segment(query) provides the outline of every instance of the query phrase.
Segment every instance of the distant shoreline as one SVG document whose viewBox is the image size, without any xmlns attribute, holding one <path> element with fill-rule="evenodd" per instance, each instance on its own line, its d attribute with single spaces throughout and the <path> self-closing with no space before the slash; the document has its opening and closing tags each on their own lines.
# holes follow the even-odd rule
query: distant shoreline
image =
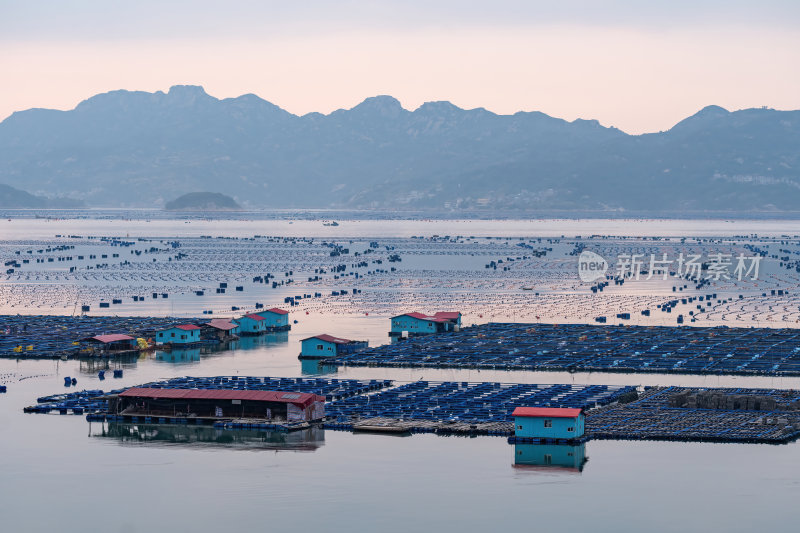
<svg viewBox="0 0 800 533">
<path fill-rule="evenodd" d="M 166 210 L 159 208 L 129 207 L 95 207 L 91 208 L 0 208 L 0 218 L 11 219 L 29 219 L 33 218 L 60 219 L 201 220 L 318 220 L 322 221 L 339 220 L 490 220 L 563 220 L 567 221 L 590 220 L 692 220 L 781 221 L 800 221 L 800 211 L 754 212 L 691 211 L 683 212 L 585 211 L 550 210 L 546 211 L 508 211 L 498 212 L 487 210 L 466 211 L 402 210 L 389 211 L 384 209 L 368 210 L 320 208 L 251 209 L 232 210 Z"/>
</svg>

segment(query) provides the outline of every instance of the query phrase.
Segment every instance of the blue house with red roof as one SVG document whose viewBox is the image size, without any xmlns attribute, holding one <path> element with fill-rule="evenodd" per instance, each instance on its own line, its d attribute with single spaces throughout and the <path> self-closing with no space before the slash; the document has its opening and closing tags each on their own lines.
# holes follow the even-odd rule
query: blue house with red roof
<svg viewBox="0 0 800 533">
<path fill-rule="evenodd" d="M 583 437 L 585 428 L 585 419 L 582 409 L 576 408 L 521 407 L 517 407 L 513 412 L 515 437 L 524 439 L 549 440 L 573 440 Z"/>
<path fill-rule="evenodd" d="M 301 340 L 301 350 L 300 359 L 320 359 L 332 357 L 349 353 L 368 347 L 368 341 L 359 341 L 340 338 L 325 334 L 321 334 Z"/>
<path fill-rule="evenodd" d="M 389 337 L 399 337 L 404 336 L 404 332 L 408 336 L 414 336 L 422 334 L 440 333 L 450 331 L 459 331 L 461 324 L 461 312 L 438 312 L 431 315 L 427 315 L 417 312 L 412 312 L 396 316 L 391 318 L 391 327 Z"/>
<path fill-rule="evenodd" d="M 264 334 L 267 330 L 267 326 L 268 320 L 259 314 L 253 314 L 248 314 L 234 321 L 239 325 L 239 335 L 250 336 Z"/>
<path fill-rule="evenodd" d="M 156 332 L 156 344 L 161 345 L 184 345 L 201 342 L 200 332 L 201 328 L 193 324 L 183 324 L 170 327 L 164 330 Z"/>
<path fill-rule="evenodd" d="M 265 322 L 265 327 L 267 331 L 273 331 L 288 330 L 290 329 L 289 318 L 289 311 L 278 308 L 272 308 L 265 310 L 259 310 L 254 313 L 264 318 Z"/>
</svg>

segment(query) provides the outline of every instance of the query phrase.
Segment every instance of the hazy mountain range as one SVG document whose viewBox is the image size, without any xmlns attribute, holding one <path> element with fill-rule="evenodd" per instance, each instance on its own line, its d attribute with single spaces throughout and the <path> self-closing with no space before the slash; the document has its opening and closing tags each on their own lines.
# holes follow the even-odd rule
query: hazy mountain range
<svg viewBox="0 0 800 533">
<path fill-rule="evenodd" d="M 166 93 L 117 91 L 96 95 L 69 111 L 34 109 L 14 113 L 0 124 L 0 182 L 40 195 L 73 197 L 95 206 L 160 206 L 187 192 L 212 191 L 230 195 L 245 207 L 327 207 L 413 209 L 633 210 L 659 212 L 800 210 L 800 111 L 753 109 L 731 112 L 715 106 L 707 107 L 664 132 L 633 136 L 590 120 L 566 121 L 533 111 L 500 116 L 483 109 L 463 110 L 448 102 L 429 102 L 410 112 L 391 96 L 370 97 L 352 109 L 295 116 L 252 94 L 219 100 L 196 86 L 174 86 Z"/>
</svg>

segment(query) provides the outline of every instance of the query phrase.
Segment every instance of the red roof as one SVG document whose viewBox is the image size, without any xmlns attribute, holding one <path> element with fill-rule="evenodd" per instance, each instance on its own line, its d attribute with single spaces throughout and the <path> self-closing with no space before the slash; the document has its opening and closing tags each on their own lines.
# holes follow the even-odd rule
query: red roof
<svg viewBox="0 0 800 533">
<path fill-rule="evenodd" d="M 270 312 L 276 314 L 282 315 L 286 315 L 289 314 L 289 311 L 278 308 L 272 308 L 267 310 L 263 312 Z"/>
<path fill-rule="evenodd" d="M 229 331 L 238 327 L 239 326 L 226 319 L 213 319 L 208 323 L 203 325 L 212 327 L 221 330 L 225 331 Z"/>
<path fill-rule="evenodd" d="M 530 417 L 565 418 L 575 418 L 582 414 L 582 409 L 574 408 L 553 408 L 531 407 L 516 407 L 511 416 Z"/>
<path fill-rule="evenodd" d="M 257 314 L 248 314 L 244 316 L 244 318 L 248 318 L 257 321 L 261 321 L 266 319 L 262 316 Z"/>
<path fill-rule="evenodd" d="M 175 328 L 187 331 L 196 330 L 200 329 L 200 327 L 192 324 L 183 324 L 185 325 L 180 325 L 174 326 Z"/>
<path fill-rule="evenodd" d="M 104 335 L 98 335 L 85 340 L 94 340 L 98 341 L 102 343 L 110 343 L 124 341 L 131 341 L 135 339 L 130 336 L 122 334 L 108 334 Z"/>
<path fill-rule="evenodd" d="M 408 316 L 422 320 L 436 322 L 448 322 L 457 320 L 460 315 L 460 312 L 438 312 L 433 315 L 426 315 L 422 313 L 416 312 L 411 312 L 398 316 Z"/>
<path fill-rule="evenodd" d="M 119 394 L 120 397 L 132 397 L 156 399 L 193 400 L 241 400 L 286 403 L 294 404 L 306 407 L 315 402 L 324 402 L 326 397 L 308 393 L 280 391 L 213 389 L 181 389 L 133 387 Z"/>
<path fill-rule="evenodd" d="M 321 340 L 326 342 L 330 342 L 338 344 L 347 344 L 353 342 L 357 342 L 359 341 L 354 341 L 347 339 L 334 337 L 330 335 L 326 334 L 321 334 L 323 335 L 318 335 L 314 336 L 304 339 L 302 339 L 303 341 L 312 339 L 316 339 Z"/>
</svg>

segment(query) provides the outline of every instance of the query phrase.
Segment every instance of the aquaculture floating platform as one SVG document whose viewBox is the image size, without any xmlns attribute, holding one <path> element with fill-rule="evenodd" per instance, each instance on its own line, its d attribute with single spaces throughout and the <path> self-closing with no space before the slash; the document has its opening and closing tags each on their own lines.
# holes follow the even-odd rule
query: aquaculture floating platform
<svg viewBox="0 0 800 533">
<path fill-rule="evenodd" d="M 607 372 L 800 376 L 800 329 L 737 328 L 717 327 L 668 327 L 520 324 L 489 323 L 463 329 L 459 332 L 438 333 L 410 338 L 396 344 L 364 349 L 354 353 L 327 359 L 326 363 L 345 366 L 448 368 L 543 371 L 602 371 Z"/>
<path fill-rule="evenodd" d="M 591 439 L 614 439 L 765 443 L 784 443 L 797 439 L 800 434 L 800 411 L 798 407 L 800 391 L 764 389 L 705 389 L 674 387 L 648 389 L 637 401 L 626 404 L 616 404 L 590 411 L 586 419 L 586 436 Z M 696 402 L 698 396 L 705 400 L 704 407 L 696 407 L 694 402 L 681 403 L 685 398 L 694 396 Z M 740 408 L 730 408 L 737 403 Z"/>
<path fill-rule="evenodd" d="M 134 337 L 153 338 L 158 330 L 163 329 L 177 322 L 193 322 L 199 319 L 194 319 L 167 317 L 59 316 L 41 315 L 37 316 L 25 315 L 1 315 L 0 320 L 4 334 L 0 334 L 0 357 L 20 359 L 53 359 L 82 357 L 79 346 L 73 344 L 81 339 L 94 336 L 104 332 L 123 333 Z"/>
</svg>

